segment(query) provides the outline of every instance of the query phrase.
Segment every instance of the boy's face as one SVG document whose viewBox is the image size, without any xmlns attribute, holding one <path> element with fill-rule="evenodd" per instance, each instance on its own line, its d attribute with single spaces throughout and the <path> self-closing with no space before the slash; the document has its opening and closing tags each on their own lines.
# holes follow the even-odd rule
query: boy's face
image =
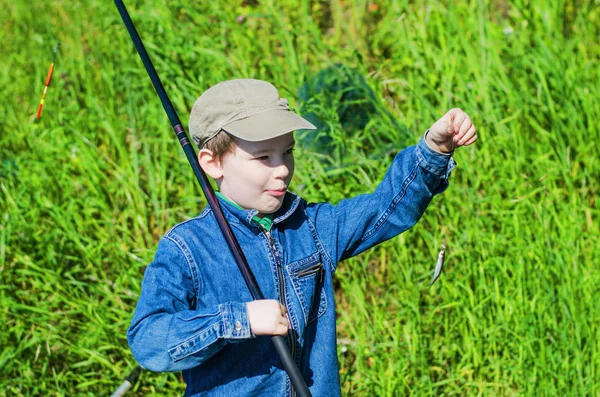
<svg viewBox="0 0 600 397">
<path fill-rule="evenodd" d="M 283 199 L 293 175 L 294 169 L 294 159 L 292 151 L 295 143 L 292 132 L 278 137 L 263 141 L 255 142 L 247 141 L 236 138 L 235 143 L 235 149 L 224 156 L 220 165 L 221 175 L 219 187 L 221 193 L 245 209 L 257 209 L 260 216 L 275 212 L 281 207 Z"/>
</svg>

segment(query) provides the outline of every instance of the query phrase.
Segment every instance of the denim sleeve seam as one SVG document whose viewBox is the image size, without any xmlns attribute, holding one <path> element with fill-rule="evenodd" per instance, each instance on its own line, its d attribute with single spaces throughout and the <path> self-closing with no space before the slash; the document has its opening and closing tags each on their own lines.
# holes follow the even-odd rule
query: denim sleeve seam
<svg viewBox="0 0 600 397">
<path fill-rule="evenodd" d="M 194 286 L 194 295 L 197 301 L 199 293 L 199 288 L 198 275 L 196 271 L 196 264 L 190 249 L 181 237 L 172 232 L 165 236 L 165 237 L 174 243 L 179 249 L 186 259 L 192 278 Z"/>
<path fill-rule="evenodd" d="M 310 218 L 305 211 L 306 218 L 309 224 L 310 229 L 314 239 L 317 246 L 318 251 L 322 252 L 326 257 L 329 263 L 330 268 L 333 274 L 335 271 L 335 265 L 329 254 L 325 248 L 319 235 L 318 234 L 316 227 L 313 222 Z"/>
<path fill-rule="evenodd" d="M 418 168 L 421 162 L 421 159 L 418 159 L 410 174 L 406 177 L 400 190 L 394 197 L 392 201 L 381 216 L 377 221 L 373 227 L 365 233 L 363 237 L 355 243 L 354 249 L 361 244 L 365 242 L 373 236 L 380 228 L 385 222 L 405 195 L 408 187 L 416 178 Z"/>
</svg>

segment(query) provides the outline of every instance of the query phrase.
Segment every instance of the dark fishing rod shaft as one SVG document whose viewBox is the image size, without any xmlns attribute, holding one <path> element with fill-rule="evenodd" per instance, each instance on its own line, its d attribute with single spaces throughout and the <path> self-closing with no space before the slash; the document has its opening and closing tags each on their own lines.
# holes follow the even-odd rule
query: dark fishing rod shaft
<svg viewBox="0 0 600 397">
<path fill-rule="evenodd" d="M 125 395 L 129 389 L 131 389 L 137 380 L 143 368 L 138 364 L 135 369 L 131 372 L 119 387 L 110 397 L 121 397 Z"/>
<path fill-rule="evenodd" d="M 234 257 L 238 267 L 254 300 L 265 299 L 249 267 L 237 240 L 234 235 L 222 212 L 213 189 L 197 161 L 195 152 L 175 110 L 164 88 L 136 29 L 122 0 L 115 0 L 116 6 L 131 37 L 137 51 L 157 92 L 162 104 L 173 127 L 175 133 L 182 147 L 205 196 L 215 216 L 221 230 Z M 311 397 L 310 392 L 286 344 L 284 336 L 273 336 L 272 339 L 283 365 L 298 396 L 303 397 Z"/>
</svg>

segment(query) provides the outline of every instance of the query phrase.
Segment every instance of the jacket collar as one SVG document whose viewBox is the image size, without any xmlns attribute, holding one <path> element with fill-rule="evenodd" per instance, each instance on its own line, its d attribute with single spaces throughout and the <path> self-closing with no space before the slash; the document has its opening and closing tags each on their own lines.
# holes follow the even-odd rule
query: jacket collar
<svg viewBox="0 0 600 397">
<path fill-rule="evenodd" d="M 254 209 L 247 210 L 240 207 L 217 195 L 217 198 L 227 220 L 240 223 L 240 222 L 250 226 L 258 227 L 258 224 L 252 219 L 258 214 L 258 210 Z M 279 210 L 274 213 L 272 218 L 273 226 L 284 221 L 291 216 L 298 207 L 300 203 L 300 197 L 295 194 L 287 191 L 282 204 Z"/>
</svg>

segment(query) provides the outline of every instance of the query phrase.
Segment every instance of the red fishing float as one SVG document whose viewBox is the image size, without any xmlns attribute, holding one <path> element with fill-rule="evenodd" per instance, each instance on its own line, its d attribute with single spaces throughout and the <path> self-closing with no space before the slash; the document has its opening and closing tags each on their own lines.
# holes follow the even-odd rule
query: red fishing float
<svg viewBox="0 0 600 397">
<path fill-rule="evenodd" d="M 53 53 L 53 59 L 48 72 L 43 93 L 38 109 L 36 117 L 38 120 L 41 116 L 42 110 L 47 92 L 48 88 L 50 84 L 54 68 L 55 61 L 57 52 L 60 45 L 60 41 L 54 48 Z"/>
</svg>

